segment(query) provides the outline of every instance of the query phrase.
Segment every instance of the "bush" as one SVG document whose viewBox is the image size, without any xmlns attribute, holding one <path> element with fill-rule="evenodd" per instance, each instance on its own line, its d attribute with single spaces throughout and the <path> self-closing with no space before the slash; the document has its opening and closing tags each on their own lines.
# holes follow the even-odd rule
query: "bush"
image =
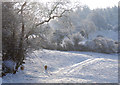
<svg viewBox="0 0 120 85">
<path fill-rule="evenodd" d="M 77 33 L 72 36 L 72 41 L 74 45 L 74 49 L 77 50 L 79 50 L 79 42 L 80 42 L 85 38 L 79 33 Z"/>
<path fill-rule="evenodd" d="M 103 37 L 97 37 L 93 40 L 89 41 L 88 40 L 85 44 L 86 49 L 87 47 L 87 51 L 99 52 L 104 53 L 117 53 L 118 49 L 118 44 L 116 44 L 114 40 Z"/>
<path fill-rule="evenodd" d="M 75 50 L 73 41 L 69 38 L 64 38 L 63 43 L 63 47 L 64 49 L 69 51 L 74 50 Z"/>
</svg>

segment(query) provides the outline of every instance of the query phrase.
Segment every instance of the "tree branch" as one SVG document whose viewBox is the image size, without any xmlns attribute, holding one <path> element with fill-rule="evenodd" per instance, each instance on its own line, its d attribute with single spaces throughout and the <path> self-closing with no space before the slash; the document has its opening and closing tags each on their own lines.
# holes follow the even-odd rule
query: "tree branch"
<svg viewBox="0 0 120 85">
<path fill-rule="evenodd" d="M 62 16 L 66 11 L 70 11 L 68 10 L 64 10 L 60 15 L 52 16 L 51 18 L 51 15 L 48 19 L 41 22 L 35 25 L 38 26 L 45 23 L 50 21 L 50 20 L 55 18 L 58 17 L 62 17 Z"/>
<path fill-rule="evenodd" d="M 58 2 L 53 9 L 52 11 L 51 9 L 51 13 L 50 11 L 49 16 L 51 16 L 59 4 Z"/>
<path fill-rule="evenodd" d="M 51 20 L 58 17 L 58 18 L 63 16 L 63 15 L 66 11 L 70 11 L 72 9 L 66 10 L 65 10 L 61 13 L 60 14 L 60 15 L 51 16 L 56 9 L 57 7 L 60 3 L 57 3 L 52 10 L 51 10 L 49 14 L 49 18 L 41 22 L 36 24 L 35 27 L 39 27 L 38 26 L 50 21 Z M 26 34 L 25 38 L 28 38 L 31 33 L 33 30 L 32 30 L 34 27 Z"/>
<path fill-rule="evenodd" d="M 17 13 L 17 14 L 22 11 L 27 2 L 23 2 L 25 3 L 21 6 L 21 8 Z"/>
<path fill-rule="evenodd" d="M 65 10 L 59 15 L 53 16 L 48 18 L 48 19 L 37 24 L 34 26 L 36 27 L 45 23 L 50 21 L 50 20 L 55 18 L 58 17 L 62 17 L 65 12 L 70 10 Z M 29 38 L 28 37 L 31 33 L 33 30 L 32 31 L 33 27 L 26 35 L 25 38 Z"/>
</svg>

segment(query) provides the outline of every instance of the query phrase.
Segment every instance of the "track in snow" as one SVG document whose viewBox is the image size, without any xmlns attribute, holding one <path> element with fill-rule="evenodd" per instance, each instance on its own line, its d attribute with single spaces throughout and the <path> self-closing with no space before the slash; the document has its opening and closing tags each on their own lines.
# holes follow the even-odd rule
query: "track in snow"
<svg viewBox="0 0 120 85">
<path fill-rule="evenodd" d="M 35 51 L 35 54 L 29 54 L 32 56 L 29 58 L 27 58 L 24 71 L 20 71 L 16 74 L 15 75 L 9 74 L 7 76 L 3 77 L 3 82 L 8 83 L 46 83 L 44 82 L 51 83 L 63 83 L 61 82 L 68 83 L 96 83 L 117 83 L 118 77 L 118 65 L 117 54 L 103 54 L 99 53 L 83 52 L 70 52 L 58 51 L 45 50 L 41 51 Z M 45 72 L 44 68 L 44 64 L 48 66 L 48 72 Z M 36 54 L 37 56 L 34 55 Z"/>
</svg>

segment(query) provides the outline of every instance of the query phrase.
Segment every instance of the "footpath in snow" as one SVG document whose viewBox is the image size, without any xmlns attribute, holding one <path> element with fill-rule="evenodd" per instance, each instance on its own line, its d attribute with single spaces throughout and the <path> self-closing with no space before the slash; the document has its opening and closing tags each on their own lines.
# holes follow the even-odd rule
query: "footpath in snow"
<svg viewBox="0 0 120 85">
<path fill-rule="evenodd" d="M 104 54 L 100 53 L 84 52 L 72 52 L 59 51 L 45 50 L 35 51 L 34 53 L 30 54 L 30 57 L 27 57 L 24 71 L 21 71 L 21 70 L 14 75 L 13 74 L 9 74 L 4 77 L 3 76 L 2 82 L 5 83 L 117 83 L 118 81 L 118 55 L 116 54 Z M 44 69 L 44 65 L 47 65 L 48 67 L 47 73 Z"/>
</svg>

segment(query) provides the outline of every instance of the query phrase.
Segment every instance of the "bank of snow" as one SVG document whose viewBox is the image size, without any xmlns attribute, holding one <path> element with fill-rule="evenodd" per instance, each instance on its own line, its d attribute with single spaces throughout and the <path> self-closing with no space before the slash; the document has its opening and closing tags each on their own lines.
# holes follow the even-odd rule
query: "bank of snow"
<svg viewBox="0 0 120 85">
<path fill-rule="evenodd" d="M 96 83 L 117 83 L 118 77 L 118 59 L 117 54 L 106 54 L 87 52 L 71 52 L 57 51 L 47 50 L 43 50 L 41 51 L 35 51 L 35 55 L 34 53 L 30 54 L 31 57 L 28 57 L 26 60 L 25 69 L 26 70 L 17 72 L 18 73 L 14 75 L 10 74 L 6 75 L 8 76 L 3 77 L 3 83 L 64 83 Z M 48 66 L 48 70 L 46 73 L 43 66 L 46 65 Z"/>
</svg>

